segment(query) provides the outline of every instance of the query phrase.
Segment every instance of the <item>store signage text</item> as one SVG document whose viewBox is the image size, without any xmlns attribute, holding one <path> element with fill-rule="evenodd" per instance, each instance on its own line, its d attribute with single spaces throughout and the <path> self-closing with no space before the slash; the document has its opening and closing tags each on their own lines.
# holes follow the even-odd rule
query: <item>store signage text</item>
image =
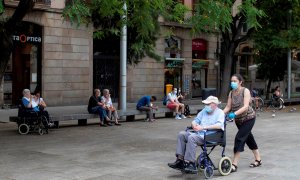
<svg viewBox="0 0 300 180">
<path fill-rule="evenodd" d="M 42 38 L 40 37 L 31 36 L 27 36 L 23 34 L 19 35 L 20 36 L 16 35 L 13 35 L 12 37 L 14 41 L 19 41 L 23 43 L 30 42 L 36 42 L 40 43 L 42 40 Z"/>
</svg>

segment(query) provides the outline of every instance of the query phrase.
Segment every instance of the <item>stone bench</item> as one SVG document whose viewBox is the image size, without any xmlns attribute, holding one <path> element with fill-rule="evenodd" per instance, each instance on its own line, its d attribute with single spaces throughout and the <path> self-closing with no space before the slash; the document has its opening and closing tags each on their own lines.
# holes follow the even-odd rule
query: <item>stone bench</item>
<svg viewBox="0 0 300 180">
<path fill-rule="evenodd" d="M 78 125 L 86 125 L 88 119 L 92 119 L 99 118 L 99 115 L 97 114 L 90 114 L 86 112 L 81 112 L 77 113 L 68 114 L 56 115 L 50 115 L 51 120 L 54 121 L 55 124 L 58 128 L 59 124 L 59 121 L 65 121 L 74 120 L 78 120 Z M 141 111 L 134 109 L 128 109 L 125 111 L 118 110 L 118 115 L 121 117 L 126 117 L 126 121 L 131 121 L 135 120 L 135 116 L 138 115 L 145 115 L 146 117 L 146 111 Z M 173 117 L 173 112 L 169 109 L 165 107 L 160 107 L 159 109 L 154 111 L 154 113 L 159 114 L 165 113 L 165 117 Z M 10 116 L 9 119 L 10 122 L 18 122 L 16 121 L 20 118 L 16 116 Z"/>
</svg>

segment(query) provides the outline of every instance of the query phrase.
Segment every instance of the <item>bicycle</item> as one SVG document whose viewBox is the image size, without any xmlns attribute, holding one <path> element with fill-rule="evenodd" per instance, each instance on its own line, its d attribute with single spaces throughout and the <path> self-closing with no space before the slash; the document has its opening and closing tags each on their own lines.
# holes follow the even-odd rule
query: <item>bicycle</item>
<svg viewBox="0 0 300 180">
<path fill-rule="evenodd" d="M 284 105 L 284 101 L 281 95 L 281 97 L 274 97 L 273 95 L 271 99 L 267 101 L 267 104 L 264 99 L 259 96 L 254 96 L 256 97 L 252 97 L 251 102 L 252 102 L 251 104 L 253 109 L 257 111 L 263 111 L 263 107 L 264 107 L 266 103 L 268 109 L 268 107 L 270 107 L 274 109 L 275 110 L 279 110 L 283 109 Z"/>
<path fill-rule="evenodd" d="M 257 96 L 256 97 L 252 97 L 252 101 L 251 99 L 252 103 L 251 104 L 253 109 L 257 111 L 263 111 L 264 104 L 265 104 L 263 99 L 261 97 Z"/>
</svg>

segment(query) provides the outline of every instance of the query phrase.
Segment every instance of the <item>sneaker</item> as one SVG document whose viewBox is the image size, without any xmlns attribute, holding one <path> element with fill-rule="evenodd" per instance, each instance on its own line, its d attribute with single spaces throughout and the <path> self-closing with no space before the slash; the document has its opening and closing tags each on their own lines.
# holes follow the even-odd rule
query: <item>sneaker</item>
<svg viewBox="0 0 300 180">
<path fill-rule="evenodd" d="M 184 119 L 186 119 L 186 116 L 182 114 L 181 113 L 181 118 Z"/>
<path fill-rule="evenodd" d="M 178 170 L 182 171 L 180 170 L 184 170 L 184 161 L 182 160 L 178 159 L 173 163 L 168 163 L 168 165 L 169 167 L 174 169 Z"/>
<path fill-rule="evenodd" d="M 53 123 L 49 123 L 48 125 L 50 128 L 55 127 L 55 124 Z"/>
<path fill-rule="evenodd" d="M 182 119 L 178 114 L 175 116 L 175 119 L 179 120 Z"/>
<path fill-rule="evenodd" d="M 184 170 L 186 173 L 193 174 L 197 174 L 198 171 L 195 164 L 196 163 L 190 162 L 188 163 L 187 164 Z"/>
</svg>

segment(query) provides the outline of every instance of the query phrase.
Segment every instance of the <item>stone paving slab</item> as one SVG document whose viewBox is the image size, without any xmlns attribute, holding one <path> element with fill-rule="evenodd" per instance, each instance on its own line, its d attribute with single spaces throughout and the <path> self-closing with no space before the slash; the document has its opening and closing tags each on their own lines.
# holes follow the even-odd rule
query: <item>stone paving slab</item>
<svg viewBox="0 0 300 180">
<path fill-rule="evenodd" d="M 144 179 L 148 180 L 183 179 L 189 180 L 204 179 L 203 175 L 188 175 L 169 168 L 166 163 L 174 161 L 177 133 L 189 125 L 192 119 L 176 120 L 168 118 L 164 118 L 151 123 L 141 121 L 125 122 L 121 126 L 105 127 L 99 127 L 97 123 L 86 126 L 74 126 L 71 122 L 62 126 L 58 129 L 52 129 L 49 134 L 40 136 L 36 134 L 22 135 L 17 134 L 15 123 L 0 123 L 0 179 L 9 180 L 13 179 L 20 180 L 50 179 L 57 180 L 71 179 L 76 180 L 119 180 L 133 180 Z M 257 168 L 248 168 L 253 159 L 252 153 L 247 149 L 241 155 L 238 171 L 227 176 L 222 176 L 215 170 L 214 179 L 270 179 L 274 180 L 289 179 L 300 179 L 300 158 L 299 153 L 300 145 L 299 132 L 300 121 L 298 112 L 277 112 L 276 117 L 272 118 L 272 112 L 262 112 L 257 119 L 253 132 L 261 152 L 263 165 Z M 227 138 L 226 155 L 232 158 L 233 141 L 236 130 L 234 123 L 227 123 Z M 221 155 L 221 148 L 217 147 L 211 155 L 216 165 Z"/>
</svg>

